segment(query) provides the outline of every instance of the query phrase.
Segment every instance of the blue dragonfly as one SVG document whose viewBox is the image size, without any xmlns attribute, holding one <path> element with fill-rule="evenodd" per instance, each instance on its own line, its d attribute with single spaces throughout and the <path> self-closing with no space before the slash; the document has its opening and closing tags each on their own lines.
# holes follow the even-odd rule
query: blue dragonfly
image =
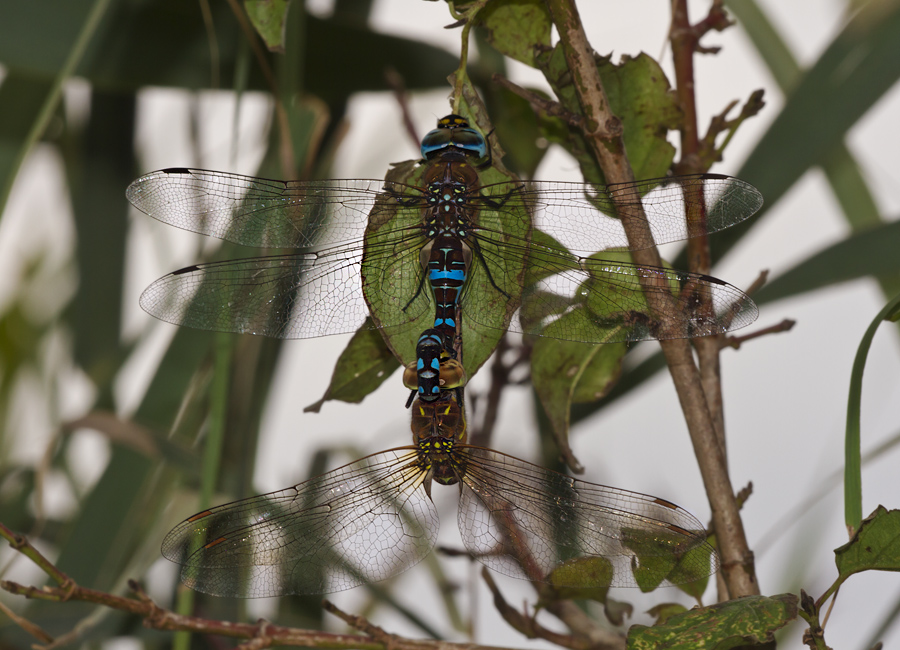
<svg viewBox="0 0 900 650">
<path fill-rule="evenodd" d="M 355 331 L 371 313 L 373 326 L 418 332 L 431 325 L 447 339 L 456 331 L 455 313 L 461 313 L 469 325 L 592 343 L 716 335 L 745 326 L 757 318 L 756 306 L 742 291 L 716 278 L 671 269 L 639 266 L 623 259 L 622 252 L 684 239 L 698 229 L 685 223 L 685 214 L 703 214 L 702 232 L 715 232 L 748 218 L 763 204 L 759 191 L 739 179 L 713 174 L 661 178 L 616 185 L 499 179 L 492 167 L 484 164 L 488 148 L 482 135 L 459 116 L 450 115 L 422 140 L 423 162 L 397 166 L 386 180 L 278 181 L 215 171 L 174 168 L 149 173 L 130 184 L 126 197 L 136 208 L 165 223 L 244 245 L 281 250 L 265 256 L 192 265 L 158 279 L 141 295 L 141 307 L 163 321 L 202 329 L 256 334 L 280 338 L 307 338 Z M 612 198 L 644 208 L 653 241 L 629 242 Z M 652 275 L 680 298 L 665 313 L 650 315 L 640 277 Z M 710 310 L 695 309 L 698 304 L 712 305 Z"/>
</svg>

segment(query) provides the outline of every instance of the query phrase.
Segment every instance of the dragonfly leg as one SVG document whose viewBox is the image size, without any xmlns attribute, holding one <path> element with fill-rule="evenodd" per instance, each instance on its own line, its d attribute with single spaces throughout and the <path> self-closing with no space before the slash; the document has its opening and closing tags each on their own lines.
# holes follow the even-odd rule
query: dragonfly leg
<svg viewBox="0 0 900 650">
<path fill-rule="evenodd" d="M 473 239 L 474 240 L 467 241 L 468 244 L 480 261 L 486 273 L 491 286 L 504 296 L 505 298 L 509 299 L 510 295 L 498 286 L 495 282 L 477 241 Z"/>
<path fill-rule="evenodd" d="M 420 276 L 420 278 L 417 289 L 415 293 L 412 297 L 402 309 L 405 312 L 410 306 L 418 297 L 422 291 L 424 285 L 425 279 L 425 275 L 424 271 Z"/>
</svg>

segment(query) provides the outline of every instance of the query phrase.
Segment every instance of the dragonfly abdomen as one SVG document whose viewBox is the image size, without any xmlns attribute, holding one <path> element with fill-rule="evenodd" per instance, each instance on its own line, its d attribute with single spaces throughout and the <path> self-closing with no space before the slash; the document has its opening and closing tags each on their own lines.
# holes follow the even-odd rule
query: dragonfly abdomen
<svg viewBox="0 0 900 650">
<path fill-rule="evenodd" d="M 465 371 L 461 363 L 453 358 L 442 333 L 435 329 L 427 329 L 420 337 L 416 347 L 416 361 L 407 365 L 404 371 L 404 384 L 414 391 L 410 398 L 410 404 L 415 397 L 427 402 L 438 400 L 444 391 L 463 388 L 467 380 Z"/>
</svg>

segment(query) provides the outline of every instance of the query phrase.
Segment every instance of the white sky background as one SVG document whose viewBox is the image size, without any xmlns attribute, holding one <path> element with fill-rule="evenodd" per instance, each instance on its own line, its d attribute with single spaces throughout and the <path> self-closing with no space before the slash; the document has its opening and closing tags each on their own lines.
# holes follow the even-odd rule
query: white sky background
<svg viewBox="0 0 900 650">
<path fill-rule="evenodd" d="M 791 317 L 799 322 L 792 332 L 763 338 L 723 353 L 723 378 L 732 480 L 736 489 L 753 480 L 755 490 L 742 513 L 764 595 L 804 589 L 816 598 L 835 578 L 832 549 L 846 542 L 841 491 L 836 485 L 817 505 L 798 515 L 793 509 L 824 489 L 823 479 L 843 465 L 843 431 L 850 369 L 859 339 L 885 301 L 872 280 L 861 280 L 764 307 L 753 331 Z M 407 395 L 397 374 L 360 406 L 327 403 L 320 414 L 304 414 L 301 409 L 324 394 L 334 364 L 349 335 L 287 343 L 266 414 L 257 468 L 257 487 L 261 492 L 282 488 L 304 478 L 313 449 L 350 444 L 365 454 L 409 443 L 409 413 L 402 408 Z M 708 521 L 709 510 L 673 387 L 663 373 L 648 386 L 573 430 L 574 451 L 587 469 L 584 479 L 665 497 Z M 244 107 L 238 161 L 231 161 L 231 103 L 223 93 L 208 95 L 209 119 L 201 136 L 201 159 L 195 159 L 187 141 L 187 94 L 149 90 L 142 97 L 139 143 L 144 171 L 169 166 L 196 166 L 250 173 L 258 158 L 266 102 L 250 96 Z M 773 277 L 845 235 L 848 229 L 820 172 L 810 172 L 714 274 L 744 288 L 764 269 L 771 269 Z M 756 88 L 765 88 L 767 107 L 760 116 L 744 124 L 715 171 L 734 174 L 781 107 L 782 97 L 739 27 L 706 36 L 703 44 L 724 46 L 720 55 L 699 58 L 695 75 L 702 127 L 732 99 L 744 99 Z M 417 149 L 405 138 L 394 99 L 385 93 L 356 96 L 349 109 L 350 132 L 334 168 L 334 177 L 382 178 L 389 163 L 418 157 Z M 663 60 L 671 81 L 667 3 L 588 0 L 579 4 L 591 44 L 599 53 L 636 54 L 641 51 Z M 895 87 L 851 132 L 847 143 L 858 158 L 883 211 L 890 219 L 900 209 L 900 172 L 897 167 L 899 96 Z M 124 320 L 132 332 L 143 330 L 151 319 L 136 306 L 140 290 L 163 273 L 195 261 L 199 238 L 136 214 L 128 258 L 142 261 L 132 272 Z M 825 633 L 831 647 L 857 649 L 900 595 L 897 574 L 873 573 L 852 577 L 842 589 Z M 40 233 L 57 236 L 48 244 L 63 252 L 71 235 L 70 215 L 61 214 L 62 228 L 29 229 L 33 215 L 54 213 L 49 200 L 60 193 L 35 191 L 37 180 L 61 176 L 45 151 L 37 150 L 25 166 L 1 226 L 0 253 L 24 247 Z M 896 334 L 886 325 L 876 338 L 867 365 L 863 406 L 863 452 L 892 435 L 898 428 L 900 348 Z M 835 0 L 763 1 L 763 5 L 803 65 L 812 63 L 841 28 L 843 4 Z M 431 41 L 457 53 L 459 31 L 442 29 L 450 20 L 443 3 L 381 0 L 371 21 L 383 31 Z M 506 391 L 493 445 L 500 450 L 534 460 L 536 447 L 529 392 L 525 388 Z M 489 594 L 463 560 L 441 560 L 463 580 L 475 580 L 478 588 L 461 590 L 476 619 L 477 642 L 526 647 L 549 644 L 524 639 L 493 614 Z M 863 480 L 865 514 L 879 504 L 900 508 L 896 451 L 865 468 Z M 422 613 L 443 611 L 421 567 L 401 576 L 396 592 L 404 603 Z M 412 96 L 411 104 L 420 135 L 449 110 L 445 90 Z M 443 524 L 439 542 L 458 547 L 453 488 L 436 497 Z M 535 176 L 547 180 L 579 180 L 576 163 L 554 151 Z M 119 385 L 124 403 L 136 404 L 149 351 L 133 361 Z M 635 603 L 638 613 L 661 601 L 684 598 L 670 588 L 644 597 L 635 590 L 615 590 L 612 597 Z M 383 608 L 372 619 L 392 632 L 420 636 L 420 632 Z M 534 602 L 528 584 L 498 578 L 509 603 Z M 510 78 L 520 83 L 544 86 L 539 73 L 510 62 Z M 366 597 L 363 588 L 334 595 L 338 605 L 352 608 Z M 71 411 L 86 400 L 83 383 L 72 382 Z M 173 332 L 170 325 L 153 323 L 157 345 Z M 488 381 L 483 371 L 471 381 L 470 391 L 482 390 Z M 709 3 L 690 2 L 693 20 L 699 19 Z M 789 642 L 799 648 L 802 625 L 794 625 Z M 162 121 L 172 136 L 162 143 L 156 138 Z M 900 628 L 882 640 L 900 642 Z M 764 546 L 778 523 L 784 530 Z M 171 243 L 159 260 L 160 240 Z"/>
</svg>

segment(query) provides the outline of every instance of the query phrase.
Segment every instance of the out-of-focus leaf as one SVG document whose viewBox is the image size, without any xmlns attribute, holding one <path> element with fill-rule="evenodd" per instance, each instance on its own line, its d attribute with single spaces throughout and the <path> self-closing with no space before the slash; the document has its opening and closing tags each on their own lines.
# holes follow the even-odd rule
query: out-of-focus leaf
<svg viewBox="0 0 900 650">
<path fill-rule="evenodd" d="M 662 603 L 647 610 L 647 613 L 656 618 L 656 625 L 664 624 L 668 619 L 675 615 L 687 612 L 688 610 L 684 605 L 677 603 Z"/>
<path fill-rule="evenodd" d="M 867 570 L 900 571 L 900 510 L 888 510 L 880 505 L 870 516 L 865 519 L 851 541 L 835 550 L 835 559 L 840 578 L 845 579 L 855 573 Z"/>
<path fill-rule="evenodd" d="M 133 560 L 136 550 L 144 544 L 153 525 L 156 514 L 169 499 L 170 490 L 158 488 L 153 470 L 155 463 L 145 456 L 128 448 L 114 444 L 109 462 L 101 477 L 81 504 L 78 517 L 62 542 L 56 565 L 83 586 L 109 591 L 121 580 L 123 570 Z M 209 348 L 210 334 L 183 329 L 177 333 L 154 378 L 136 415 L 136 420 L 144 426 L 164 430 L 169 429 L 176 417 L 195 371 Z M 63 634 L 95 607 L 86 603 L 69 603 L 61 615 L 57 604 L 40 601 L 29 608 L 29 618 L 55 634 Z"/>
<path fill-rule="evenodd" d="M 882 224 L 883 220 L 864 176 L 852 154 L 843 143 L 839 144 L 819 162 L 851 228 L 856 232 Z M 776 28 L 754 0 L 727 0 L 728 8 L 734 12 L 783 92 L 788 96 L 803 76 L 800 67 Z M 880 276 L 878 279 L 886 298 L 900 292 L 900 278 Z"/>
<path fill-rule="evenodd" d="M 737 175 L 757 187 L 766 198 L 766 206 L 773 206 L 809 168 L 827 161 L 841 144 L 847 132 L 894 84 L 900 76 L 900 6 L 888 3 L 867 3 L 857 12 L 814 65 L 792 89 L 782 111 L 758 144 Z M 714 257 L 719 258 L 761 219 L 757 218 L 734 227 L 710 240 Z"/>
<path fill-rule="evenodd" d="M 621 119 L 624 129 L 624 143 L 635 177 L 639 179 L 665 176 L 674 157 L 674 148 L 667 140 L 668 131 L 680 125 L 681 113 L 664 73 L 657 63 L 649 56 L 641 54 L 635 58 L 624 57 L 619 65 L 611 63 L 608 57 L 598 62 L 598 69 L 613 112 Z M 537 62 L 561 103 L 571 112 L 580 114 L 580 105 L 567 68 L 561 44 L 552 50 L 539 56 Z M 577 159 L 587 182 L 604 183 L 604 177 L 582 137 L 572 130 L 548 129 L 545 133 L 553 139 L 555 134 L 566 133 L 565 137 L 557 141 Z"/>
<path fill-rule="evenodd" d="M 505 88 L 492 88 L 487 93 L 486 99 L 497 134 L 507 152 L 503 162 L 518 175 L 528 178 L 532 177 L 547 151 L 547 146 L 537 146 L 542 134 L 533 110 L 527 101 Z"/>
<path fill-rule="evenodd" d="M 723 650 L 740 646 L 757 645 L 774 641 L 774 632 L 796 618 L 798 612 L 797 597 L 791 593 L 772 597 L 752 596 L 740 598 L 708 607 L 696 609 L 669 617 L 664 624 L 648 627 L 636 624 L 629 629 L 626 647 L 630 650 L 637 650 L 665 648 L 669 650 L 682 649 L 711 648 Z"/>
<path fill-rule="evenodd" d="M 50 80 L 36 80 L 13 70 L 8 72 L 0 85 L 0 216 L 2 216 L 9 194 L 28 146 L 28 137 L 35 119 L 52 87 Z"/>
<path fill-rule="evenodd" d="M 900 276 L 900 225 L 900 221 L 894 221 L 855 234 L 813 255 L 768 283 L 753 298 L 760 304 L 815 290 L 834 284 L 868 276 Z"/>
<path fill-rule="evenodd" d="M 135 122 L 135 95 L 109 94 L 97 91 L 92 94 L 90 118 L 85 132 L 66 160 L 69 185 L 72 195 L 78 244 L 76 251 L 79 281 L 79 287 L 68 313 L 74 335 L 74 352 L 76 360 L 100 389 L 102 397 L 98 405 L 102 408 L 112 408 L 111 383 L 123 360 L 119 329 L 121 318 L 127 228 L 127 205 L 122 192 L 132 178 L 132 145 Z"/>
<path fill-rule="evenodd" d="M 326 401 L 338 400 L 350 403 L 359 403 L 369 394 L 378 388 L 396 369 L 400 364 L 387 347 L 381 333 L 371 328 L 371 321 L 367 319 L 366 323 L 356 332 L 338 359 L 328 388 L 321 399 L 305 408 L 305 412 L 318 412 Z"/>
<path fill-rule="evenodd" d="M 550 47 L 551 20 L 546 4 L 541 0 L 496 0 L 487 5 L 477 16 L 477 24 L 484 26 L 488 33 L 488 42 L 496 49 L 506 55 L 535 68 L 535 46 Z"/>
<path fill-rule="evenodd" d="M 250 20 L 257 32 L 261 37 L 270 51 L 284 53 L 284 38 L 285 20 L 289 5 L 287 0 L 244 0 L 244 6 Z"/>
<path fill-rule="evenodd" d="M 148 85 L 200 88 L 210 87 L 212 65 L 217 64 L 220 79 L 233 79 L 240 41 L 243 37 L 227 2 L 209 3 L 218 49 L 214 62 L 208 45 L 210 37 L 198 4 L 178 0 L 161 0 L 153 2 L 123 2 L 116 4 L 91 45 L 76 73 L 100 88 L 133 90 Z M 457 59 L 445 50 L 415 41 L 376 33 L 362 25 L 307 16 L 305 49 L 312 55 L 305 57 L 303 74 L 305 90 L 331 102 L 359 91 L 390 90 L 382 72 L 388 64 L 396 68 L 409 90 L 444 86 L 446 74 L 457 66 Z M 71 0 L 63 3 L 37 0 L 9 4 L 0 23 L 0 63 L 38 78 L 53 78 L 66 54 L 63 44 L 71 41 L 80 23 L 73 18 L 89 0 Z M 248 82 L 251 90 L 271 90 L 258 66 L 252 66 Z M 40 29 L 22 29 L 23 25 L 40 26 Z"/>
</svg>

